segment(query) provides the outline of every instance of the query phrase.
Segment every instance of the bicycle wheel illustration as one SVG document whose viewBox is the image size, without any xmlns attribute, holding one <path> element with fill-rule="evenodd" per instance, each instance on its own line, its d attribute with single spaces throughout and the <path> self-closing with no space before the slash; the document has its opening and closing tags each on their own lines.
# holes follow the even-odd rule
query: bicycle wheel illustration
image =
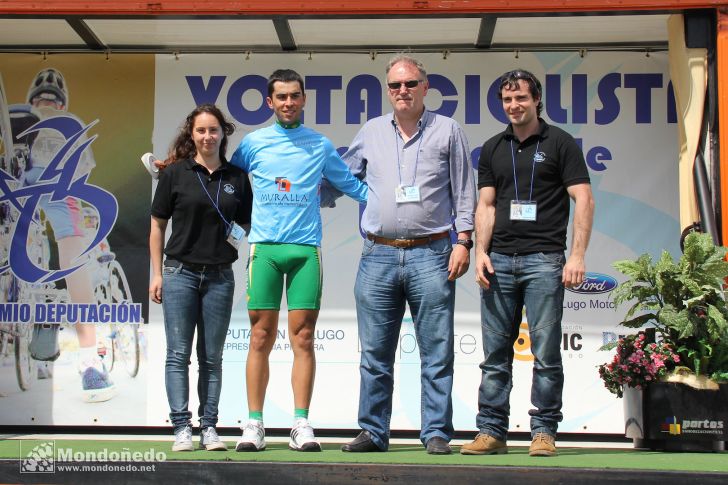
<svg viewBox="0 0 728 485">
<path fill-rule="evenodd" d="M 16 373 L 18 384 L 21 390 L 25 391 L 31 388 L 37 374 L 36 363 L 31 357 L 29 347 L 32 334 L 33 325 L 20 323 L 13 324 L 14 330 L 14 345 Z"/>
<path fill-rule="evenodd" d="M 130 376 L 134 377 L 138 374 L 140 361 L 140 350 L 138 334 L 138 325 L 134 324 L 120 324 L 118 325 L 112 325 L 112 344 L 111 348 L 112 356 L 112 368 L 117 359 L 121 361 L 125 369 Z M 109 263 L 109 295 L 112 303 L 131 302 L 131 294 L 128 283 L 122 267 L 116 260 Z"/>
<path fill-rule="evenodd" d="M 6 343 L 13 342 L 13 351 L 17 381 L 21 390 L 25 391 L 31 388 L 36 376 L 36 362 L 31 358 L 30 349 L 30 342 L 32 337 L 33 323 L 24 323 L 17 322 L 7 324 L 8 329 L 6 337 Z M 9 302 L 18 302 L 21 291 L 21 284 L 17 278 L 7 273 L 2 275 L 2 286 L 5 300 Z"/>
</svg>

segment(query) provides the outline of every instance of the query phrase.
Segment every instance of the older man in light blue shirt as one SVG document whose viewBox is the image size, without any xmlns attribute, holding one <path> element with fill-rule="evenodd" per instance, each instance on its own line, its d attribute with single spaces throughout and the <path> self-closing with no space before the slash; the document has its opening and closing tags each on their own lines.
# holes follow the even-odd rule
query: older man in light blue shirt
<svg viewBox="0 0 728 485">
<path fill-rule="evenodd" d="M 344 157 L 353 174 L 368 183 L 369 194 L 361 225 L 366 234 L 355 287 L 359 336 L 361 343 L 359 422 L 362 432 L 341 450 L 351 452 L 387 451 L 393 388 L 393 368 L 402 319 L 408 304 L 412 316 L 421 359 L 421 440 L 430 454 L 448 454 L 453 431 L 451 394 L 453 381 L 455 280 L 468 270 L 475 203 L 474 173 L 470 163 L 468 143 L 461 127 L 453 120 L 426 110 L 423 101 L 429 87 L 424 66 L 411 56 L 394 56 L 387 66 L 387 92 L 394 111 L 369 121 L 360 130 Z M 453 246 L 450 233 L 454 227 L 458 242 Z"/>
</svg>

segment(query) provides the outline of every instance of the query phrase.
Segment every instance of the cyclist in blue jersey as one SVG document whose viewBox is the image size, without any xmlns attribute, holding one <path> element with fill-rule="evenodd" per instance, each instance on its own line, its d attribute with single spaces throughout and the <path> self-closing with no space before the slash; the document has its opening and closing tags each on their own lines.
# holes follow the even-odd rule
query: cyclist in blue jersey
<svg viewBox="0 0 728 485">
<path fill-rule="evenodd" d="M 321 451 L 308 420 L 308 411 L 312 394 L 315 373 L 314 334 L 320 306 L 322 282 L 321 252 L 322 225 L 320 211 L 320 187 L 323 176 L 337 189 L 360 202 L 367 202 L 368 187 L 352 176 L 329 139 L 300 123 L 306 99 L 303 79 L 294 70 L 276 70 L 269 78 L 267 103 L 276 115 L 276 123 L 245 136 L 230 161 L 251 175 L 254 194 L 247 288 L 248 308 L 251 326 L 251 337 L 246 369 L 246 379 L 249 420 L 236 447 L 237 451 L 257 451 L 265 449 L 265 435 L 263 423 L 263 404 L 269 377 L 269 356 L 276 339 L 281 299 L 284 282 L 286 286 L 289 337 L 294 354 L 292 377 L 295 411 L 289 448 L 300 451 Z"/>
</svg>

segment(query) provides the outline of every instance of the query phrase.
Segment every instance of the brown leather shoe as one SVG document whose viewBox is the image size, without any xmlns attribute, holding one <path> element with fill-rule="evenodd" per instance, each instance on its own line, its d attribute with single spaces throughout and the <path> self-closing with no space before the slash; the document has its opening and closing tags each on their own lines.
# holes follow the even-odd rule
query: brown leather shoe
<svg viewBox="0 0 728 485">
<path fill-rule="evenodd" d="M 460 453 L 466 455 L 482 455 L 505 454 L 509 451 L 508 450 L 506 442 L 499 440 L 492 436 L 480 432 L 471 443 L 465 444 L 460 448 Z"/>
<path fill-rule="evenodd" d="M 529 456 L 555 456 L 557 453 L 555 445 L 555 437 L 545 433 L 537 433 L 534 437 L 530 446 L 529 451 Z"/>
</svg>

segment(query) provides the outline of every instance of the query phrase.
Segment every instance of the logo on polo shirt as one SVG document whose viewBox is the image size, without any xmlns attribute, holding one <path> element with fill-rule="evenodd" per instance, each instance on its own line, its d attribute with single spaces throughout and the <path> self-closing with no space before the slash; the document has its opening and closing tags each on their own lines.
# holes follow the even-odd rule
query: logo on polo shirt
<svg viewBox="0 0 728 485">
<path fill-rule="evenodd" d="M 543 152 L 539 151 L 534 154 L 533 161 L 537 163 L 542 162 L 544 162 L 546 159 L 546 154 Z"/>
<path fill-rule="evenodd" d="M 234 194 L 235 190 L 234 186 L 231 184 L 227 183 L 223 186 L 223 190 L 228 194 Z"/>
<path fill-rule="evenodd" d="M 290 192 L 292 185 L 290 181 L 284 177 L 276 177 L 275 180 L 279 192 Z"/>
</svg>

